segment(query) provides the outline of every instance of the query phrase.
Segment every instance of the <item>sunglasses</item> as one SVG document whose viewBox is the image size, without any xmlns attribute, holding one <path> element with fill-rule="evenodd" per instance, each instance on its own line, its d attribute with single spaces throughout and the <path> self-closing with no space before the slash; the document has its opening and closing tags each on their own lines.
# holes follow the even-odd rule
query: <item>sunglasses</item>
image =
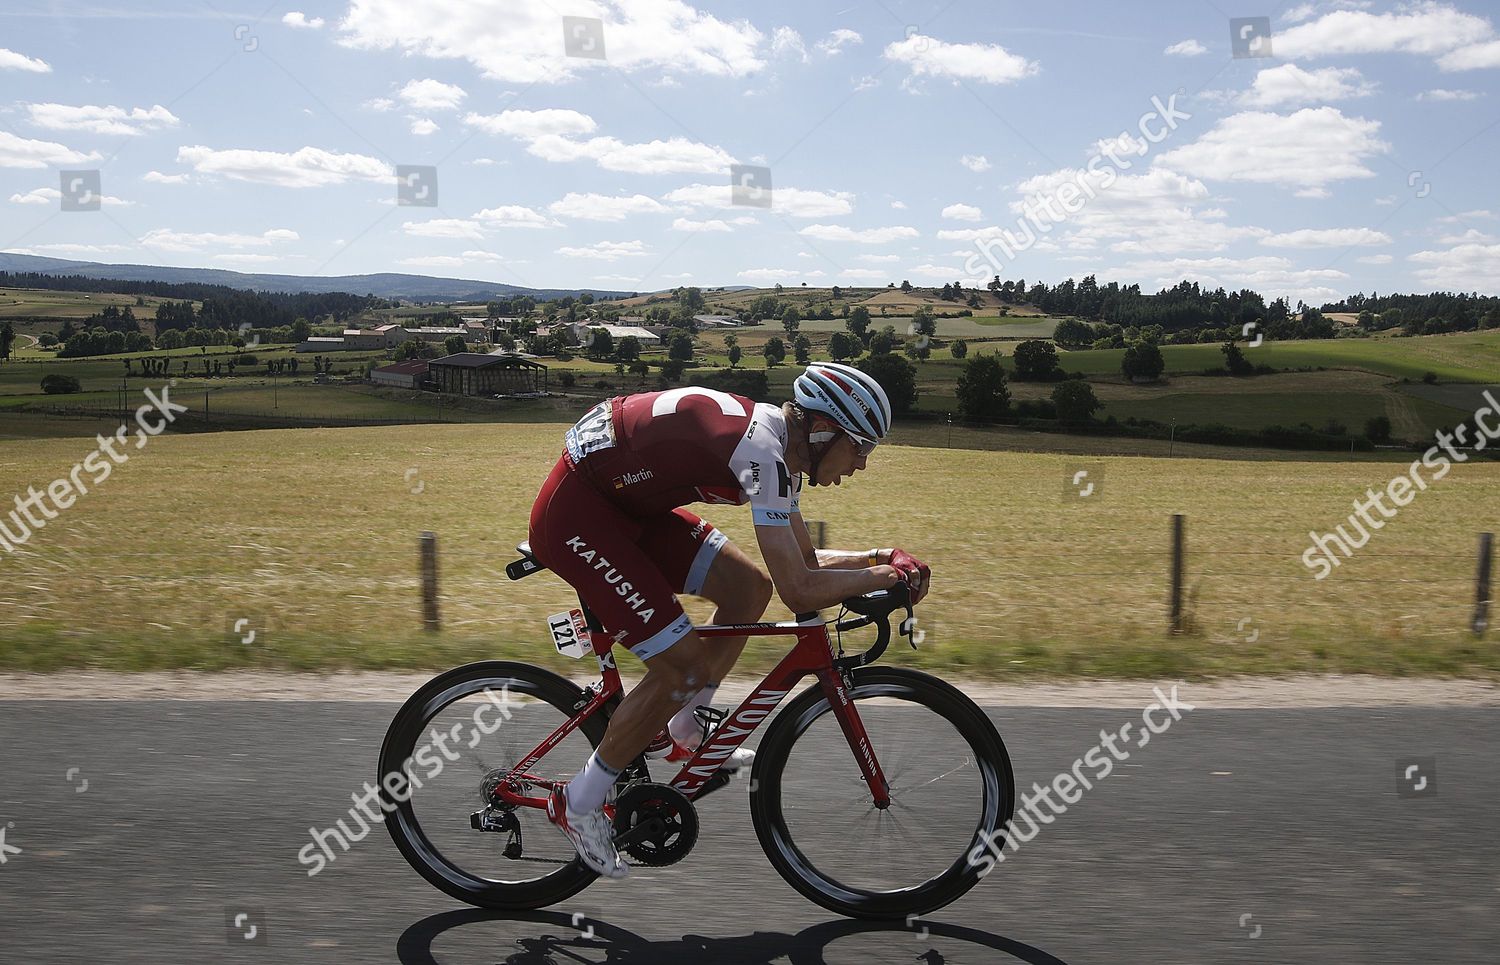
<svg viewBox="0 0 1500 965">
<path fill-rule="evenodd" d="M 845 431 L 845 435 L 849 438 L 855 449 L 856 456 L 860 458 L 868 457 L 873 452 L 877 445 L 876 442 L 863 440 Z"/>
</svg>

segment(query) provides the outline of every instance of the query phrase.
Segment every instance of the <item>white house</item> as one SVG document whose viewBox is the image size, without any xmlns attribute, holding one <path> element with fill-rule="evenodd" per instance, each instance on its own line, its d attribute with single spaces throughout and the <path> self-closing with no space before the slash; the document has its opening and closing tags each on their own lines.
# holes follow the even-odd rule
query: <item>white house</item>
<svg viewBox="0 0 1500 965">
<path fill-rule="evenodd" d="M 351 348 L 342 336 L 337 337 L 327 336 L 312 336 L 299 343 L 295 348 L 296 353 L 331 352 L 343 351 Z"/>
</svg>

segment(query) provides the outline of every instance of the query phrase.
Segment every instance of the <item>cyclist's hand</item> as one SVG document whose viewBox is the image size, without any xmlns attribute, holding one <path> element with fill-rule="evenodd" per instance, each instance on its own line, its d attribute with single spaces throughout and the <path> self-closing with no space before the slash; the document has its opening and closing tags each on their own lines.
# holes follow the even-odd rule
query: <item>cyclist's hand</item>
<svg viewBox="0 0 1500 965">
<path fill-rule="evenodd" d="M 891 588 L 903 579 L 901 571 L 890 565 L 878 565 L 870 568 L 879 581 L 874 590 L 883 590 Z"/>
<path fill-rule="evenodd" d="M 912 605 L 918 603 L 926 594 L 930 585 L 930 568 L 926 565 L 901 549 L 897 548 L 892 550 L 890 565 L 901 573 L 904 580 L 910 585 L 912 592 Z"/>
</svg>

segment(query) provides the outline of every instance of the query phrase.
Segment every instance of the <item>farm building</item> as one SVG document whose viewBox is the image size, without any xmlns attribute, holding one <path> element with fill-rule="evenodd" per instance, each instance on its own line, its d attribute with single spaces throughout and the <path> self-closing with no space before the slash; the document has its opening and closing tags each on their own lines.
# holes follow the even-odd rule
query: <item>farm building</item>
<svg viewBox="0 0 1500 965">
<path fill-rule="evenodd" d="M 407 333 L 409 337 L 417 338 L 423 341 L 439 343 L 443 342 L 449 337 L 457 335 L 469 341 L 472 337 L 469 330 L 463 326 L 426 326 L 407 329 Z"/>
<path fill-rule="evenodd" d="M 504 395 L 545 392 L 547 388 L 547 366 L 513 354 L 495 355 L 465 352 L 431 360 L 428 364 L 428 382 L 439 392 L 468 395 Z"/>
<path fill-rule="evenodd" d="M 372 382 L 376 384 L 408 389 L 420 389 L 426 381 L 429 367 L 427 360 L 408 360 L 374 369 L 370 373 Z"/>
<path fill-rule="evenodd" d="M 732 316 L 716 315 L 694 315 L 695 326 L 699 329 L 730 327 L 738 327 L 742 324 L 738 319 Z"/>
</svg>

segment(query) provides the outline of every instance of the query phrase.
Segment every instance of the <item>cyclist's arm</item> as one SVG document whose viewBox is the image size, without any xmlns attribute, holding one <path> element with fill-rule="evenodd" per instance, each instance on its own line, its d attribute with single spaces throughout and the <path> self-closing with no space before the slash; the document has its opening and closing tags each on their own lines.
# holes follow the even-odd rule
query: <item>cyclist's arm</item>
<svg viewBox="0 0 1500 965">
<path fill-rule="evenodd" d="M 806 612 L 835 606 L 850 597 L 890 587 L 899 579 L 899 572 L 887 565 L 851 569 L 819 566 L 816 554 L 810 561 L 805 549 L 812 549 L 805 527 L 800 522 L 796 525 L 755 525 L 755 532 L 760 549 L 780 598 L 792 613 Z"/>
<path fill-rule="evenodd" d="M 862 569 L 871 567 L 868 551 L 854 551 L 835 549 L 821 549 L 815 548 L 804 520 L 800 512 L 793 511 L 790 517 L 791 527 L 809 568 L 818 569 Z M 890 554 L 889 550 L 879 550 L 879 558 L 880 562 L 889 562 Z"/>
</svg>

